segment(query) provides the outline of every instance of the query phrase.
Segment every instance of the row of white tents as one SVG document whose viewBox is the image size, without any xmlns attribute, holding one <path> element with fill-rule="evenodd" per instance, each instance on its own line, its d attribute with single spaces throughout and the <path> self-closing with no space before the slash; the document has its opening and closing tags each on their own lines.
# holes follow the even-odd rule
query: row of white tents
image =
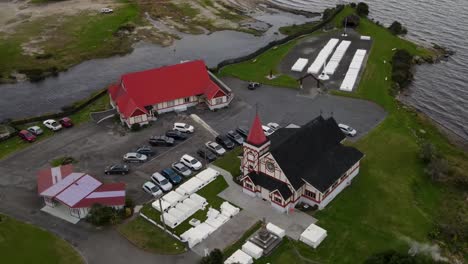
<svg viewBox="0 0 468 264">
<path fill-rule="evenodd" d="M 212 233 L 222 226 L 222 225 L 228 221 L 234 216 L 239 213 L 240 209 L 232 205 L 228 202 L 223 202 L 221 205 L 221 211 L 211 208 L 209 208 L 207 214 L 207 218 L 204 222 L 197 225 L 184 232 L 181 236 L 182 239 L 187 242 L 190 248 L 196 245 L 208 237 Z"/>
<path fill-rule="evenodd" d="M 219 172 L 211 168 L 207 168 L 181 185 L 174 191 L 172 191 L 152 203 L 152 207 L 161 213 L 162 213 L 161 219 L 169 228 L 174 228 L 183 222 L 192 215 L 199 210 L 203 210 L 208 204 L 205 198 L 195 193 L 196 192 L 215 180 L 219 174 Z"/>
<path fill-rule="evenodd" d="M 336 72 L 335 71 L 338 66 L 351 43 L 351 41 L 349 41 L 343 40 L 338 46 L 326 66 L 324 70 L 326 74 L 332 75 Z"/>
<path fill-rule="evenodd" d="M 363 49 L 358 49 L 355 54 L 352 60 L 348 70 L 342 83 L 340 87 L 340 90 L 347 91 L 352 91 L 363 63 L 367 52 Z"/>
<path fill-rule="evenodd" d="M 332 37 L 328 42 L 322 49 L 319 53 L 315 60 L 308 69 L 307 71 L 308 73 L 317 74 L 319 73 L 326 61 L 329 57 L 340 40 Z"/>
</svg>

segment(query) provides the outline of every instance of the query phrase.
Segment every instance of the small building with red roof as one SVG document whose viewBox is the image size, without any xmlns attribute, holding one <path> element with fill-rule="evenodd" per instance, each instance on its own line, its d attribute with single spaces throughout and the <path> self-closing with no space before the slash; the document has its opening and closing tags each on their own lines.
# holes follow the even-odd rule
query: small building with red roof
<svg viewBox="0 0 468 264">
<path fill-rule="evenodd" d="M 103 183 L 88 174 L 80 172 L 73 172 L 73 165 L 65 165 L 63 166 L 49 168 L 39 171 L 37 179 L 37 185 L 38 195 L 43 197 L 46 207 L 50 207 L 48 211 L 53 208 L 68 211 L 70 216 L 78 220 L 86 217 L 93 204 L 99 204 L 119 209 L 124 208 L 126 195 L 125 188 L 125 183 Z"/>
<path fill-rule="evenodd" d="M 183 111 L 190 107 L 201 103 L 205 104 L 211 110 L 227 107 L 233 98 L 231 90 L 222 82 L 207 70 L 205 63 L 201 60 L 195 60 L 134 73 L 130 73 L 123 75 L 118 83 L 110 86 L 108 90 L 110 97 L 112 106 L 116 108 L 120 116 L 121 121 L 129 127 L 137 123 L 143 125 L 156 118 L 158 114 L 173 111 Z"/>
</svg>

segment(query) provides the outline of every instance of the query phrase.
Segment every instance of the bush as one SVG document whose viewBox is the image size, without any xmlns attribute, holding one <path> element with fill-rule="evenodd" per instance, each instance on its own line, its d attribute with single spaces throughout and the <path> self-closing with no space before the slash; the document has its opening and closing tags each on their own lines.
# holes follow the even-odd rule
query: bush
<svg viewBox="0 0 468 264">
<path fill-rule="evenodd" d="M 427 164 L 431 162 L 437 155 L 436 150 L 433 144 L 427 142 L 423 144 L 420 151 L 420 156 L 424 163 Z"/>
<path fill-rule="evenodd" d="M 369 13 L 369 8 L 367 4 L 362 2 L 361 2 L 357 4 L 356 11 L 359 16 L 363 17 L 367 17 Z"/>
<path fill-rule="evenodd" d="M 392 80 L 398 84 L 400 90 L 405 88 L 412 82 L 413 75 L 411 71 L 413 56 L 404 50 L 397 50 L 393 56 L 392 61 Z"/>
<path fill-rule="evenodd" d="M 327 8 L 323 11 L 322 16 L 322 20 L 324 21 L 328 19 L 334 14 L 335 10 L 335 8 Z"/>
<path fill-rule="evenodd" d="M 352 8 L 356 8 L 356 3 L 352 2 L 351 4 L 350 2 L 350 7 Z"/>
<path fill-rule="evenodd" d="M 434 261 L 430 258 L 425 256 L 419 255 L 412 256 L 407 253 L 399 253 L 394 250 L 391 250 L 379 253 L 378 253 L 369 257 L 363 264 L 424 264 L 439 263 Z"/>
<path fill-rule="evenodd" d="M 141 125 L 138 123 L 134 123 L 136 124 L 132 124 L 131 127 L 131 131 L 135 131 L 134 132 L 141 130 Z"/>
<path fill-rule="evenodd" d="M 342 22 L 344 26 L 352 28 L 355 28 L 359 26 L 360 22 L 360 17 L 356 15 L 352 14 L 354 15 L 350 15 L 344 18 Z"/>
<path fill-rule="evenodd" d="M 431 180 L 438 182 L 447 179 L 448 176 L 450 171 L 450 167 L 446 159 L 440 158 L 433 158 L 429 163 L 426 168 L 425 171 L 428 176 L 430 176 Z"/>
<path fill-rule="evenodd" d="M 224 257 L 222 251 L 218 249 L 213 249 L 215 250 L 211 251 L 209 255 L 202 258 L 200 262 L 198 263 L 203 264 L 223 264 Z"/>
<path fill-rule="evenodd" d="M 121 212 L 111 207 L 104 206 L 100 204 L 94 204 L 88 214 L 87 219 L 90 222 L 94 225 L 101 226 L 111 224 L 116 224 L 120 222 L 121 220 Z"/>
<path fill-rule="evenodd" d="M 407 33 L 407 29 L 406 28 L 402 26 L 402 24 L 397 21 L 394 21 L 388 28 L 388 29 L 392 34 L 397 35 L 403 35 Z"/>
<path fill-rule="evenodd" d="M 78 161 L 74 158 L 70 156 L 63 156 L 65 157 L 60 157 L 55 159 L 50 162 L 51 166 L 55 167 L 64 165 L 77 163 Z"/>
</svg>

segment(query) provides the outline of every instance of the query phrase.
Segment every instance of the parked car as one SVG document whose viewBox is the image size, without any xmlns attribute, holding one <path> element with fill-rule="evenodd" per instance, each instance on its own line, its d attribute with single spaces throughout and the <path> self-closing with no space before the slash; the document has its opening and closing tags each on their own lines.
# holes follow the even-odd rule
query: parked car
<svg viewBox="0 0 468 264">
<path fill-rule="evenodd" d="M 101 8 L 100 11 L 100 13 L 104 14 L 108 14 L 113 13 L 113 9 L 111 8 Z"/>
<path fill-rule="evenodd" d="M 59 121 L 59 122 L 62 126 L 63 127 L 68 128 L 73 127 L 73 125 L 72 120 L 68 117 L 63 117 L 65 118 L 61 118 Z"/>
<path fill-rule="evenodd" d="M 236 130 L 237 134 L 238 133 L 245 138 L 247 138 L 247 137 L 249 133 L 249 129 L 247 127 L 243 126 L 239 126 Z"/>
<path fill-rule="evenodd" d="M 182 182 L 183 179 L 182 178 L 179 174 L 176 173 L 174 169 L 170 168 L 166 168 L 161 171 L 161 174 L 165 177 L 174 185 L 176 185 Z"/>
<path fill-rule="evenodd" d="M 274 130 L 268 126 L 262 125 L 262 128 L 266 136 L 269 136 L 274 133 Z"/>
<path fill-rule="evenodd" d="M 225 148 L 228 149 L 233 149 L 235 145 L 234 144 L 226 135 L 220 135 L 215 138 L 215 141 Z"/>
<path fill-rule="evenodd" d="M 149 144 L 153 146 L 173 146 L 175 141 L 174 140 L 173 138 L 170 138 L 166 136 L 154 136 L 149 139 Z"/>
<path fill-rule="evenodd" d="M 244 139 L 240 134 L 233 130 L 231 130 L 227 132 L 227 136 L 230 140 L 239 145 L 242 145 L 244 143 Z"/>
<path fill-rule="evenodd" d="M 34 142 L 36 140 L 36 136 L 34 135 L 30 132 L 26 130 L 21 130 L 20 132 L 19 130 L 18 136 L 25 141 L 30 142 Z"/>
<path fill-rule="evenodd" d="M 260 83 L 256 82 L 249 82 L 247 88 L 250 90 L 254 90 L 260 87 L 261 85 Z"/>
<path fill-rule="evenodd" d="M 193 133 L 194 131 L 194 127 L 185 123 L 174 123 L 173 130 L 176 130 L 185 133 Z"/>
<path fill-rule="evenodd" d="M 338 125 L 340 129 L 345 135 L 353 137 L 354 136 L 357 134 L 357 131 L 351 127 L 347 125 L 343 124 L 338 124 Z"/>
<path fill-rule="evenodd" d="M 202 148 L 198 150 L 197 153 L 200 157 L 208 162 L 212 162 L 212 161 L 216 160 L 217 156 L 214 154 L 209 150 L 205 148 Z"/>
<path fill-rule="evenodd" d="M 187 177 L 191 175 L 192 173 L 192 171 L 186 166 L 182 163 L 181 162 L 177 162 L 172 164 L 172 168 L 179 174 L 185 177 Z"/>
<path fill-rule="evenodd" d="M 181 132 L 176 130 L 169 130 L 166 132 L 166 136 L 174 139 L 175 140 L 183 140 L 187 139 L 187 134 Z"/>
<path fill-rule="evenodd" d="M 171 190 L 173 186 L 172 185 L 165 177 L 158 172 L 154 172 L 151 177 L 151 181 L 160 187 L 163 191 L 163 192 L 167 192 Z"/>
<path fill-rule="evenodd" d="M 202 168 L 202 163 L 195 158 L 187 154 L 186 154 L 182 156 L 180 160 L 182 163 L 192 170 L 198 171 L 199 170 Z"/>
<path fill-rule="evenodd" d="M 209 141 L 205 143 L 205 146 L 211 151 L 215 154 L 219 156 L 225 155 L 226 151 L 222 146 L 217 143 L 212 141 Z"/>
<path fill-rule="evenodd" d="M 156 185 L 153 182 L 149 181 L 147 182 L 145 182 L 142 187 L 144 191 L 150 194 L 154 197 L 160 197 L 163 193 L 161 189 Z"/>
<path fill-rule="evenodd" d="M 38 126 L 33 126 L 26 129 L 34 135 L 37 136 L 43 134 L 43 130 Z"/>
<path fill-rule="evenodd" d="M 271 122 L 266 125 L 271 128 L 273 131 L 277 131 L 280 127 L 281 126 L 277 123 Z"/>
<path fill-rule="evenodd" d="M 123 160 L 126 162 L 139 162 L 141 163 L 147 161 L 148 157 L 145 155 L 139 153 L 133 152 L 129 152 L 131 153 L 128 153 L 123 156 Z"/>
<path fill-rule="evenodd" d="M 124 175 L 129 173 L 129 169 L 128 165 L 120 164 L 116 164 L 109 166 L 105 168 L 104 172 L 108 175 L 113 174 L 120 174 Z"/>
<path fill-rule="evenodd" d="M 58 130 L 62 129 L 62 126 L 56 121 L 52 119 L 48 119 L 43 122 L 44 126 L 45 126 L 50 129 L 54 131 L 58 131 Z"/>
<path fill-rule="evenodd" d="M 149 157 L 149 156 L 153 156 L 157 154 L 156 153 L 151 147 L 152 146 L 142 146 L 140 147 L 134 152 L 145 155 Z"/>
</svg>

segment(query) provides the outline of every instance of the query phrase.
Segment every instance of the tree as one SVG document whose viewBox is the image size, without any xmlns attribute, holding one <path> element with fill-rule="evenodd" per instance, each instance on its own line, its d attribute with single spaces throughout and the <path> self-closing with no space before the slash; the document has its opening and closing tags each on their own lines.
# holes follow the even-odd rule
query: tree
<svg viewBox="0 0 468 264">
<path fill-rule="evenodd" d="M 141 129 L 141 125 L 139 123 L 135 123 L 131 125 L 131 131 L 139 131 Z"/>
<path fill-rule="evenodd" d="M 356 28 L 360 23 L 360 17 L 356 15 L 353 14 L 346 17 L 342 22 L 344 26 L 351 28 Z"/>
<path fill-rule="evenodd" d="M 397 21 L 394 21 L 388 28 L 392 34 L 397 35 L 403 35 L 407 33 L 407 29 L 406 28 L 402 26 L 402 24 Z"/>
<path fill-rule="evenodd" d="M 101 205 L 102 204 L 94 204 L 91 208 L 88 215 L 87 220 L 93 224 L 99 226 L 111 224 L 115 224 L 119 222 L 121 218 L 120 213 L 119 211 L 113 208 Z"/>
<path fill-rule="evenodd" d="M 350 5 L 351 8 L 356 8 L 356 3 L 355 2 L 351 2 Z"/>
<path fill-rule="evenodd" d="M 213 249 L 215 250 L 211 251 L 209 255 L 202 258 L 200 262 L 198 263 L 203 264 L 223 264 L 223 259 L 224 259 L 222 251 L 218 249 Z"/>
<path fill-rule="evenodd" d="M 367 17 L 369 13 L 369 8 L 367 4 L 362 2 L 361 2 L 357 4 L 356 11 L 359 16 L 363 17 Z"/>
</svg>

